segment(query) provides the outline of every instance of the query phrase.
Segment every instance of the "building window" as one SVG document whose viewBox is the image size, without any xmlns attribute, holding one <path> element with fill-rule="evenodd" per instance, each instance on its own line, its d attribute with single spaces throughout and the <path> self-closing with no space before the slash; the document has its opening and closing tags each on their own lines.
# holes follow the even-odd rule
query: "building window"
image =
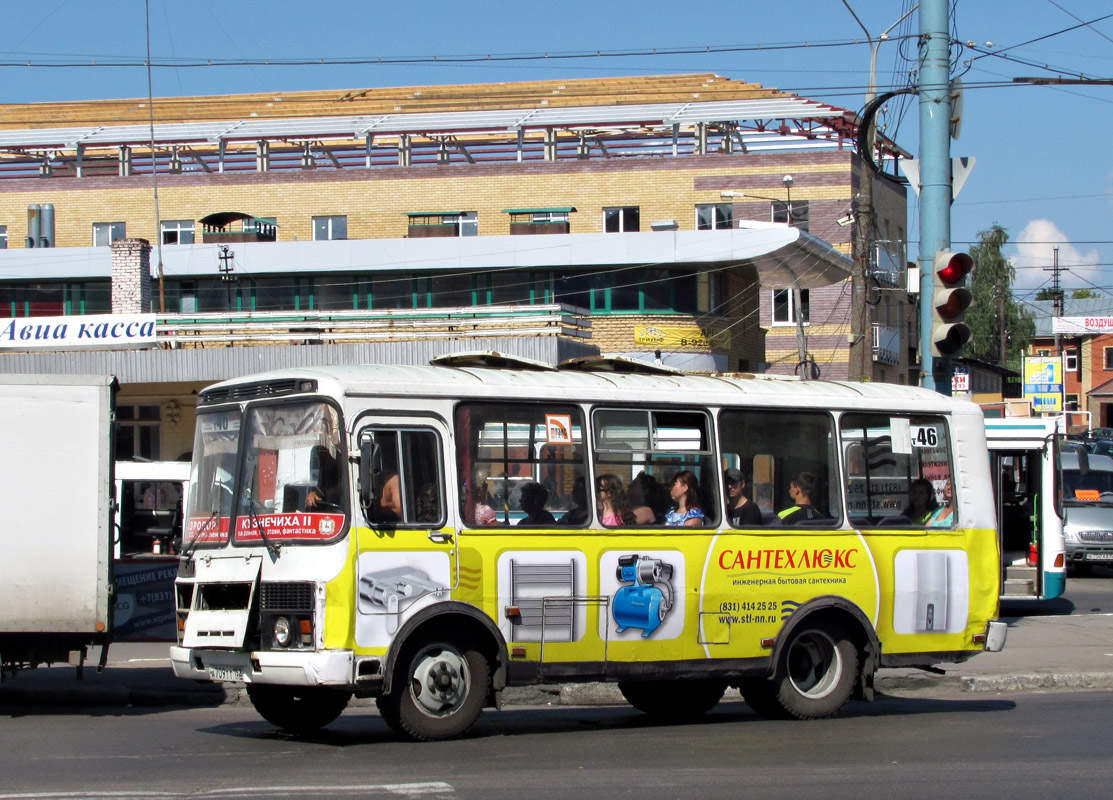
<svg viewBox="0 0 1113 800">
<path fill-rule="evenodd" d="M 776 201 L 771 206 L 771 218 L 773 222 L 786 223 L 805 232 L 809 231 L 809 201 L 795 201 L 790 204 L 786 202 Z"/>
<path fill-rule="evenodd" d="M 796 324 L 798 317 L 800 322 L 807 324 L 810 320 L 810 308 L 809 289 L 800 289 L 800 303 L 801 307 L 798 316 L 796 307 L 794 289 L 777 289 L 772 292 L 772 306 L 773 310 L 772 319 L 774 325 L 783 325 Z"/>
<path fill-rule="evenodd" d="M 315 241 L 347 239 L 347 215 L 332 215 L 330 216 L 316 216 L 312 217 L 313 225 L 313 237 Z"/>
<path fill-rule="evenodd" d="M 1113 347 L 1107 347 L 1103 349 L 1104 357 L 1104 370 L 1113 370 Z"/>
<path fill-rule="evenodd" d="M 604 232 L 640 232 L 640 207 L 636 206 L 627 207 L 609 207 L 603 209 Z"/>
<path fill-rule="evenodd" d="M 1078 372 L 1078 356 L 1076 348 L 1066 348 L 1064 351 L 1064 357 L 1065 364 L 1063 369 L 1067 372 Z"/>
<path fill-rule="evenodd" d="M 160 460 L 160 406 L 156 404 L 149 405 L 117 405 L 117 421 L 115 443 L 115 455 L 118 460 Z"/>
<path fill-rule="evenodd" d="M 408 235 L 413 238 L 477 236 L 478 232 L 477 211 L 461 211 L 459 212 L 418 212 L 406 214 L 409 218 L 409 226 Z"/>
<path fill-rule="evenodd" d="M 510 233 L 514 235 L 547 234 L 562 234 L 570 233 L 570 213 L 577 210 L 573 207 L 555 207 L 557 208 L 503 209 L 503 213 L 510 214 Z"/>
<path fill-rule="evenodd" d="M 195 243 L 195 225 L 193 220 L 171 220 L 161 222 L 162 244 L 191 244 Z"/>
<path fill-rule="evenodd" d="M 6 225 L 0 225 L 0 249 L 7 249 L 8 245 L 8 236 L 7 229 Z"/>
<path fill-rule="evenodd" d="M 111 242 L 126 237 L 124 222 L 98 222 L 93 224 L 93 246 L 109 246 Z"/>
<path fill-rule="evenodd" d="M 1065 398 L 1065 411 L 1077 411 L 1078 409 L 1079 396 L 1076 394 L 1067 394 Z"/>
<path fill-rule="evenodd" d="M 696 209 L 696 222 L 697 230 L 706 230 L 729 229 L 733 227 L 733 206 L 729 203 L 718 203 L 714 204 L 697 204 Z"/>
</svg>

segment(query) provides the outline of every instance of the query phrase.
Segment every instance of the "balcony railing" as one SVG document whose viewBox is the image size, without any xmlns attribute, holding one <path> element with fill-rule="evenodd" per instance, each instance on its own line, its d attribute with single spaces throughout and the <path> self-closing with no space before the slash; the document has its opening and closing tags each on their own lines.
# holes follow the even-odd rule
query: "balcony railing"
<svg viewBox="0 0 1113 800">
<path fill-rule="evenodd" d="M 899 352 L 900 342 L 899 329 L 878 324 L 872 324 L 872 343 L 873 361 L 889 365 L 899 365 Z"/>
<path fill-rule="evenodd" d="M 585 310 L 562 304 L 388 310 L 277 312 L 224 312 L 189 314 L 159 314 L 156 318 L 157 341 L 180 349 L 218 345 L 333 344 L 373 341 L 392 341 L 520 336 L 557 336 L 584 339 L 591 337 L 591 319 Z"/>
</svg>

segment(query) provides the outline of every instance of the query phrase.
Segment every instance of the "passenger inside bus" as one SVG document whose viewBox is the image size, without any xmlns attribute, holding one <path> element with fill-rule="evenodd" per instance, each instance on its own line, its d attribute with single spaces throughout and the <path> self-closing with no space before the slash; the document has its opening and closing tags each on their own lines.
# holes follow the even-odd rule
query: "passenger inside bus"
<svg viewBox="0 0 1113 800">
<path fill-rule="evenodd" d="M 662 522 L 669 506 L 666 494 L 656 479 L 649 475 L 645 470 L 641 470 L 631 481 L 626 490 L 628 499 L 635 518 L 635 522 L 640 525 L 648 525 Z"/>
<path fill-rule="evenodd" d="M 551 525 L 556 523 L 554 516 L 545 508 L 549 495 L 548 490 L 541 484 L 535 481 L 529 481 L 522 484 L 520 491 L 520 506 L 527 515 L 518 521 L 517 525 Z"/>
<path fill-rule="evenodd" d="M 671 483 L 670 495 L 675 505 L 666 516 L 666 524 L 670 526 L 703 526 L 705 515 L 699 500 L 699 486 L 698 481 L 694 473 L 688 470 L 683 470 L 675 474 Z"/>
<path fill-rule="evenodd" d="M 738 469 L 731 468 L 724 471 L 724 488 L 727 499 L 730 524 L 734 527 L 742 527 L 761 526 L 763 521 L 761 512 L 757 505 L 747 495 L 747 488 L 748 482 L 744 474 Z"/>
<path fill-rule="evenodd" d="M 781 511 L 778 515 L 783 524 L 797 524 L 807 520 L 820 519 L 829 519 L 828 515 L 812 503 L 812 495 L 816 492 L 817 482 L 815 477 L 812 473 L 805 471 L 800 471 L 790 481 L 789 494 L 795 504 Z"/>
<path fill-rule="evenodd" d="M 603 474 L 597 480 L 597 496 L 600 518 L 603 526 L 614 527 L 627 526 L 635 524 L 635 517 L 621 480 L 615 474 Z"/>
<path fill-rule="evenodd" d="M 937 506 L 934 487 L 928 479 L 918 478 L 912 481 L 909 490 L 909 505 L 902 511 L 902 515 L 909 521 L 916 524 L 925 524 Z"/>
<path fill-rule="evenodd" d="M 582 525 L 587 522 L 589 514 L 587 504 L 586 481 L 584 475 L 577 475 L 574 479 L 571 492 L 572 504 L 571 508 L 559 518 L 558 525 Z"/>
</svg>

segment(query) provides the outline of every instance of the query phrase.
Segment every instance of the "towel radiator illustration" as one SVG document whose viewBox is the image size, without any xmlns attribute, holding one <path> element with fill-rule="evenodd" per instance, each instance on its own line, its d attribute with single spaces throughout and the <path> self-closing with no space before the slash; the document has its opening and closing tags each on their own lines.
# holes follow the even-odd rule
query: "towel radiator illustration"
<svg viewBox="0 0 1113 800">
<path fill-rule="evenodd" d="M 572 641 L 576 639 L 574 597 L 575 591 L 575 564 L 572 559 L 565 563 L 524 563 L 511 559 L 509 563 L 511 596 L 510 604 L 518 613 L 510 617 L 511 623 L 520 628 L 513 637 L 519 641 Z"/>
</svg>

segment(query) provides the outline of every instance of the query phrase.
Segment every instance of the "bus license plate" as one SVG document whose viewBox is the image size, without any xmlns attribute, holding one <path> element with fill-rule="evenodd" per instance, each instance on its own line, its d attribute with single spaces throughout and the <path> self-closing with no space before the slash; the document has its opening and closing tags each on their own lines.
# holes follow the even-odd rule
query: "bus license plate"
<svg viewBox="0 0 1113 800">
<path fill-rule="evenodd" d="M 1089 553 L 1085 554 L 1085 560 L 1092 561 L 1113 561 L 1113 551 L 1108 553 Z"/>
<path fill-rule="evenodd" d="M 244 681 L 243 674 L 241 667 L 213 666 L 209 666 L 208 671 L 210 679 L 216 681 Z"/>
</svg>

